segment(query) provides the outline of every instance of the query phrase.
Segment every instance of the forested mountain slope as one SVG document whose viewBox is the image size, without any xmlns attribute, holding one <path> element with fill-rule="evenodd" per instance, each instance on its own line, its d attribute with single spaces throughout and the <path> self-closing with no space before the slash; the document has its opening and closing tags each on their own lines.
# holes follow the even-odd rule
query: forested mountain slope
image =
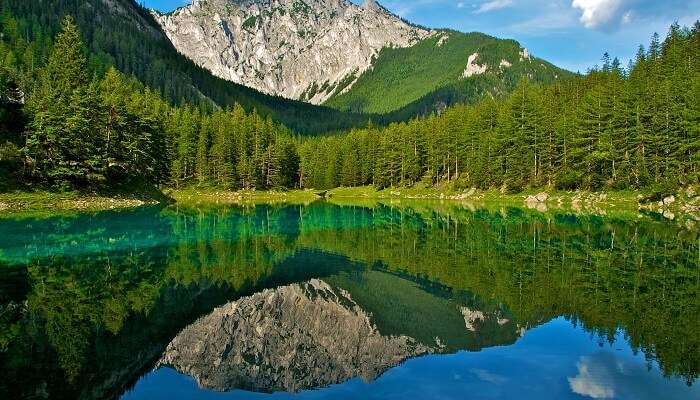
<svg viewBox="0 0 700 400">
<path fill-rule="evenodd" d="M 404 120 L 436 111 L 455 103 L 474 102 L 488 95 L 496 96 L 511 91 L 519 79 L 526 77 L 538 83 L 548 83 L 571 74 L 532 56 L 515 41 L 498 39 L 481 34 L 429 29 L 411 24 L 394 15 L 373 0 L 367 0 L 360 6 L 346 0 L 195 0 L 190 4 L 168 14 L 153 13 L 178 50 L 217 76 L 255 88 L 265 92 L 316 104 L 326 104 L 339 110 L 382 115 L 371 118 L 376 122 L 383 123 Z"/>
<path fill-rule="evenodd" d="M 700 25 L 699 21 L 691 29 L 673 25 L 663 42 L 656 34 L 647 49 L 641 48 L 629 69 L 623 68 L 618 60 L 605 54 L 602 68 L 592 70 L 587 75 L 539 86 L 523 79 L 511 94 L 494 100 L 487 99 L 476 104 L 453 107 L 440 114 L 382 128 L 356 130 L 345 136 L 308 139 L 299 146 L 301 186 L 319 188 L 371 185 L 381 188 L 393 187 L 490 188 L 516 193 L 528 187 L 554 187 L 568 190 L 583 189 L 592 190 L 651 189 L 656 195 L 674 193 L 674 188 L 700 184 Z"/>
<path fill-rule="evenodd" d="M 339 109 L 359 112 L 384 114 L 407 108 L 413 111 L 404 114 L 424 114 L 445 105 L 474 102 L 488 93 L 494 96 L 512 91 L 519 80 L 525 77 L 536 83 L 550 83 L 558 79 L 572 77 L 572 73 L 560 69 L 545 61 L 534 57 L 516 41 L 499 39 L 478 33 L 464 33 L 453 31 L 441 31 L 411 47 L 405 48 L 385 48 L 378 55 L 371 69 L 361 75 L 348 91 L 333 97 L 325 104 Z M 418 108 L 415 103 L 422 104 Z"/>
<path fill-rule="evenodd" d="M 367 121 L 366 117 L 353 116 L 333 110 L 263 94 L 250 88 L 215 77 L 177 52 L 150 13 L 133 0 L 4 0 L 0 3 L 4 13 L 11 13 L 14 17 L 15 30 L 28 42 L 34 42 L 36 47 L 44 47 L 32 53 L 39 58 L 32 65 L 40 66 L 42 62 L 40 54 L 44 54 L 65 15 L 71 15 L 76 21 L 82 33 L 90 55 L 89 64 L 93 72 L 101 74 L 112 64 L 127 75 L 133 75 L 146 85 L 158 91 L 167 99 L 174 102 L 186 101 L 192 104 L 205 103 L 223 107 L 238 103 L 249 111 L 255 109 L 263 115 L 269 115 L 297 132 L 310 133 L 347 128 Z"/>
<path fill-rule="evenodd" d="M 75 189 L 92 191 L 147 190 L 152 184 L 189 183 L 201 177 L 201 182 L 215 174 L 224 186 L 240 179 L 251 187 L 291 187 L 297 182 L 296 149 L 291 132 L 284 126 L 253 112 L 247 112 L 239 105 L 211 111 L 188 103 L 177 106 L 168 103 L 158 93 L 111 67 L 101 77 L 90 69 L 81 33 L 71 17 L 65 17 L 54 41 L 26 41 L 17 21 L 7 10 L 0 21 L 0 127 L 0 191 L 19 189 L 46 188 L 61 191 Z"/>
</svg>

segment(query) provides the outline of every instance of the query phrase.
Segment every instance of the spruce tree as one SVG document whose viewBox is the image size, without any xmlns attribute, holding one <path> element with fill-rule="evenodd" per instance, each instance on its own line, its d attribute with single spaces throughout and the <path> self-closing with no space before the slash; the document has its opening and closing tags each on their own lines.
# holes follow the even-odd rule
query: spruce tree
<svg viewBox="0 0 700 400">
<path fill-rule="evenodd" d="M 41 70 L 36 87 L 27 105 L 31 121 L 28 127 L 26 150 L 30 170 L 35 177 L 53 186 L 64 188 L 103 182 L 105 178 L 106 160 L 104 156 L 102 130 L 100 123 L 102 112 L 98 98 L 97 84 L 88 78 L 87 69 L 87 62 L 78 28 L 69 16 L 62 21 L 61 31 L 56 38 L 56 43 L 50 54 L 47 65 Z"/>
</svg>

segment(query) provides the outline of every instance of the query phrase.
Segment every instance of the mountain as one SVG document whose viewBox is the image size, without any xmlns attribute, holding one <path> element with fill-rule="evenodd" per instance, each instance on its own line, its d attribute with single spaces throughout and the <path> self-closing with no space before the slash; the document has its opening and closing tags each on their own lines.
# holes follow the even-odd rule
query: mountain
<svg viewBox="0 0 700 400">
<path fill-rule="evenodd" d="M 22 36 L 43 49 L 33 53 L 45 55 L 63 17 L 70 14 L 76 21 L 86 43 L 91 71 L 100 76 L 112 65 L 158 92 L 173 103 L 201 104 L 208 108 L 223 108 L 239 103 L 249 112 L 254 110 L 301 134 L 315 134 L 364 126 L 370 120 L 380 125 L 424 115 L 456 103 L 473 102 L 485 96 L 509 92 L 521 77 L 528 73 L 535 81 L 550 81 L 559 74 L 553 66 L 530 58 L 519 66 L 517 54 L 523 51 L 517 43 L 479 35 L 428 29 L 410 24 L 393 15 L 373 0 L 359 6 L 344 0 L 199 0 L 170 14 L 150 12 L 132 0 L 4 0 L 0 6 L 4 15 Z M 513 60 L 513 68 L 502 69 L 501 60 Z M 474 69 L 471 77 L 461 78 L 471 63 Z"/>
<path fill-rule="evenodd" d="M 319 104 L 351 83 L 356 77 L 371 67 L 373 57 L 384 47 L 408 47 L 431 35 L 430 31 L 407 24 L 371 0 L 360 6 L 345 0 L 195 0 L 191 5 L 181 8 L 170 14 L 154 14 L 177 50 L 219 77 L 257 89 L 263 92 Z"/>
<path fill-rule="evenodd" d="M 560 78 L 573 75 L 543 60 L 534 57 L 516 41 L 499 39 L 479 33 L 465 33 L 444 30 L 436 32 L 413 46 L 405 48 L 383 48 L 377 56 L 371 69 L 362 74 L 349 91 L 333 96 L 325 105 L 348 111 L 385 114 L 406 108 L 413 109 L 418 102 L 433 107 L 442 103 L 446 105 L 474 101 L 488 93 L 495 95 L 509 93 L 524 76 L 537 83 L 550 83 Z M 408 114 L 416 114 L 415 110 Z"/>
<path fill-rule="evenodd" d="M 510 92 L 521 78 L 527 77 L 536 82 L 548 83 L 571 74 L 533 56 L 516 41 L 499 39 L 476 33 L 467 34 L 448 30 L 433 30 L 411 24 L 394 15 L 373 0 L 369 0 L 360 6 L 346 0 L 194 0 L 191 4 L 168 14 L 154 13 L 155 17 L 178 51 L 219 77 L 257 89 L 263 92 L 358 113 L 386 114 L 376 120 L 383 122 L 406 119 L 458 102 L 473 102 L 489 93 L 495 95 Z"/>
<path fill-rule="evenodd" d="M 367 381 L 373 380 L 384 371 L 411 357 L 434 351 L 405 336 L 389 337 L 380 334 L 366 313 L 358 307 L 346 292 L 335 290 L 322 280 L 315 279 L 303 284 L 296 284 L 262 292 L 224 305 L 185 329 L 168 346 L 160 363 L 171 366 L 194 377 L 200 386 L 218 391 L 241 389 L 270 393 L 280 391 L 293 392 L 336 384 L 358 376 Z"/>
<path fill-rule="evenodd" d="M 158 91 L 166 98 L 177 104 L 184 101 L 194 104 L 205 104 L 216 107 L 225 107 L 239 102 L 248 112 L 254 109 L 264 116 L 270 116 L 275 120 L 300 133 L 313 133 L 346 129 L 367 122 L 367 116 L 352 115 L 327 108 L 265 94 L 248 87 L 213 76 L 209 71 L 196 65 L 177 51 L 150 12 L 132 0 L 3 0 L 0 6 L 5 15 L 12 15 L 18 31 L 39 45 L 49 43 L 59 29 L 60 22 L 65 15 L 71 15 L 79 26 L 90 55 L 90 66 L 99 76 L 112 64 L 127 75 L 133 75 L 146 85 Z"/>
</svg>

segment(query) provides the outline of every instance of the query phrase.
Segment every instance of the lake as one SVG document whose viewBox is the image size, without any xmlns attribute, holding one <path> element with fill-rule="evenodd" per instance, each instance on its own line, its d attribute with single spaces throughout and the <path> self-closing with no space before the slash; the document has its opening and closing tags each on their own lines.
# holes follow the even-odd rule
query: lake
<svg viewBox="0 0 700 400">
<path fill-rule="evenodd" d="M 269 205 L 200 208 L 158 207 L 45 217 L 33 216 L 0 218 L 0 399 L 14 399 L 516 399 L 699 399 L 700 393 L 700 235 L 680 222 L 634 212 L 580 215 L 555 209 L 546 212 L 506 206 L 476 207 L 459 203 L 335 204 L 321 201 L 305 205 Z"/>
</svg>

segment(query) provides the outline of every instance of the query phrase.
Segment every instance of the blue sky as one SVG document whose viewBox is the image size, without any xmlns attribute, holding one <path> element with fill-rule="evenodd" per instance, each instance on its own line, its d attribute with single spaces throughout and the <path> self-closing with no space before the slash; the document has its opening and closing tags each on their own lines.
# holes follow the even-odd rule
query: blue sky
<svg viewBox="0 0 700 400">
<path fill-rule="evenodd" d="M 537 56 L 574 71 L 584 71 L 598 63 L 604 52 L 620 57 L 625 63 L 633 56 L 639 44 L 647 45 L 653 32 L 659 32 L 663 38 L 672 22 L 677 21 L 682 25 L 691 25 L 700 18 L 700 0 L 472 0 L 378 0 L 381 4 L 397 14 L 413 22 L 433 28 L 450 28 L 466 32 L 479 31 L 499 37 L 515 39 Z M 140 0 L 148 7 L 168 11 L 190 2 L 187 0 Z"/>
</svg>

